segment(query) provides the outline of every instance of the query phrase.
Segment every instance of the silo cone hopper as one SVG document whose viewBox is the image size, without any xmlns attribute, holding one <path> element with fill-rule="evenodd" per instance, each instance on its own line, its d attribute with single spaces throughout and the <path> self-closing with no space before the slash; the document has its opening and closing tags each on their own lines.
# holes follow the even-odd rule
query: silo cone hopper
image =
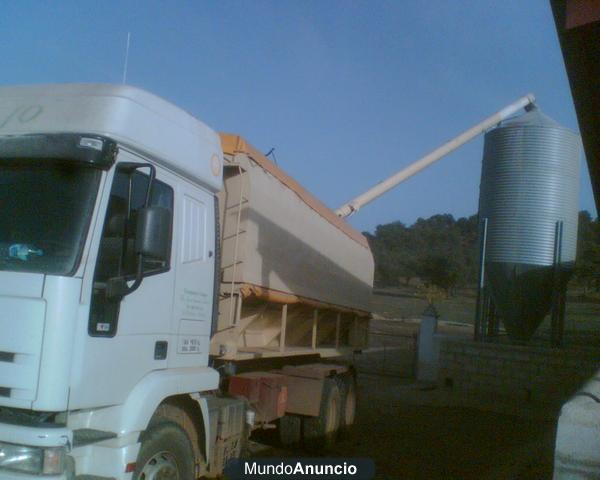
<svg viewBox="0 0 600 480">
<path fill-rule="evenodd" d="M 509 336 L 514 340 L 525 341 L 530 339 L 556 302 L 556 298 L 563 298 L 575 261 L 577 238 L 580 140 L 578 135 L 559 125 L 534 107 L 529 112 L 506 121 L 485 135 L 480 197 L 479 216 L 482 227 L 482 260 L 484 265 L 486 288 Z"/>
<path fill-rule="evenodd" d="M 543 266 L 513 263 L 490 262 L 487 266 L 487 275 L 492 297 L 498 313 L 502 320 L 507 333 L 513 340 L 526 341 L 530 339 L 551 309 L 554 297 L 557 292 L 564 292 L 572 272 L 572 266 L 561 264 L 556 273 L 553 266 Z"/>
</svg>

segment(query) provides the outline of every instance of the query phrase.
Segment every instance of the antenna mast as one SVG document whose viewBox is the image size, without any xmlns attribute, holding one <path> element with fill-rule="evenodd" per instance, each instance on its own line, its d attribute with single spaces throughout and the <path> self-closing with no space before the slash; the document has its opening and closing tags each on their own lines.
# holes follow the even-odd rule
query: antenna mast
<svg viewBox="0 0 600 480">
<path fill-rule="evenodd" d="M 126 47 L 125 58 L 122 83 L 126 84 L 127 75 L 128 63 L 129 52 L 130 44 L 130 40 L 131 34 L 132 33 L 128 32 L 127 37 Z"/>
</svg>

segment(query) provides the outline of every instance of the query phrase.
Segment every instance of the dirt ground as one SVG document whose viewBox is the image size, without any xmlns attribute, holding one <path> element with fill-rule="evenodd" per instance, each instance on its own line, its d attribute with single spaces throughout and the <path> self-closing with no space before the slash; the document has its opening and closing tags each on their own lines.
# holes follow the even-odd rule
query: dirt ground
<svg viewBox="0 0 600 480">
<path fill-rule="evenodd" d="M 371 324 L 369 349 L 353 357 L 358 371 L 358 396 L 357 419 L 354 428 L 329 452 L 323 452 L 323 456 L 372 458 L 375 462 L 378 479 L 552 479 L 552 473 L 557 411 L 545 411 L 517 404 L 500 406 L 495 399 L 472 398 L 467 402 L 460 392 L 450 392 L 432 385 L 418 385 L 414 379 L 416 335 L 419 325 L 417 312 L 427 305 L 421 299 L 394 294 L 377 297 L 380 313 Z M 451 311 L 450 320 L 438 324 L 441 331 L 455 335 L 472 336 L 472 324 L 456 320 L 472 318 L 473 300 L 452 299 L 443 304 L 442 313 Z M 253 445 L 254 454 L 261 456 L 311 456 L 301 450 L 286 450 L 277 446 L 275 430 L 259 437 L 261 443 Z M 593 310 L 587 317 L 597 332 L 598 306 L 584 306 Z M 395 319 L 383 318 L 394 315 Z"/>
<path fill-rule="evenodd" d="M 432 402 L 432 389 L 415 384 L 411 379 L 392 375 L 359 373 L 357 419 L 354 428 L 342 438 L 331 451 L 322 452 L 322 456 L 345 457 L 368 457 L 375 461 L 377 479 L 552 479 L 555 420 L 531 418 L 456 406 L 440 406 L 440 402 Z M 254 446 L 254 454 L 261 456 L 281 456 L 292 457 L 313 456 L 301 450 L 286 450 L 277 446 L 276 432 L 269 431 L 259 439 L 263 444 Z M 366 362 L 378 364 L 382 359 L 372 358 L 383 355 L 381 351 L 366 354 L 357 362 L 362 372 Z M 400 364 L 409 364 L 394 357 L 406 356 L 403 349 L 388 351 L 387 356 Z"/>
<path fill-rule="evenodd" d="M 344 456 L 365 456 L 374 459 L 377 470 L 377 478 L 414 479 L 518 479 L 536 479 L 551 478 L 552 470 L 555 424 L 550 421 L 530 420 L 514 416 L 459 407 L 442 407 L 428 405 L 425 397 L 423 404 L 419 404 L 419 395 L 426 397 L 429 391 L 421 391 L 394 377 L 360 374 L 359 379 L 359 404 L 355 429 L 348 437 L 339 443 L 333 454 Z"/>
<path fill-rule="evenodd" d="M 338 453 L 344 455 L 364 455 L 375 459 L 379 478 L 433 479 L 437 478 L 518 479 L 551 479 L 556 426 L 558 412 L 520 404 L 500 405 L 493 399 L 467 398 L 460 392 L 448 392 L 443 389 L 427 389 L 414 383 L 415 348 L 420 314 L 428 304 L 415 292 L 397 290 L 374 296 L 374 304 L 379 317 L 372 321 L 370 331 L 370 350 L 355 359 L 359 372 L 360 394 L 356 430 L 350 437 L 340 443 Z M 600 303 L 589 299 L 582 300 L 572 295 L 567 302 L 565 342 L 597 346 L 600 339 Z M 440 318 L 438 331 L 455 336 L 471 337 L 475 299 L 473 295 L 458 295 L 436 303 Z M 549 323 L 547 319 L 539 328 L 537 341 L 546 342 Z"/>
</svg>

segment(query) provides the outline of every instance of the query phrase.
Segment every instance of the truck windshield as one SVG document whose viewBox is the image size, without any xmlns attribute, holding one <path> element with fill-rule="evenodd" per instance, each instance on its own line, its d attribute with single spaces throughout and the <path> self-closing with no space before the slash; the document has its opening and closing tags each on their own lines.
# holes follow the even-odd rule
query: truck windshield
<svg viewBox="0 0 600 480">
<path fill-rule="evenodd" d="M 100 170 L 74 162 L 52 160 L 16 161 L 0 159 L 0 270 L 31 272 L 65 275 L 75 273 L 92 213 L 101 174 Z"/>
</svg>

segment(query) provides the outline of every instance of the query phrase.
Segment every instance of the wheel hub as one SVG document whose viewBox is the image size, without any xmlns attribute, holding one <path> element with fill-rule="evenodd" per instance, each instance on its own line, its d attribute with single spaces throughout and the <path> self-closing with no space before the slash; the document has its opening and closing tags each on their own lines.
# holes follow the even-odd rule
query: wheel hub
<svg viewBox="0 0 600 480">
<path fill-rule="evenodd" d="M 180 480 L 179 472 L 174 457 L 168 452 L 161 452 L 156 454 L 147 461 L 139 475 L 139 480 Z"/>
</svg>

